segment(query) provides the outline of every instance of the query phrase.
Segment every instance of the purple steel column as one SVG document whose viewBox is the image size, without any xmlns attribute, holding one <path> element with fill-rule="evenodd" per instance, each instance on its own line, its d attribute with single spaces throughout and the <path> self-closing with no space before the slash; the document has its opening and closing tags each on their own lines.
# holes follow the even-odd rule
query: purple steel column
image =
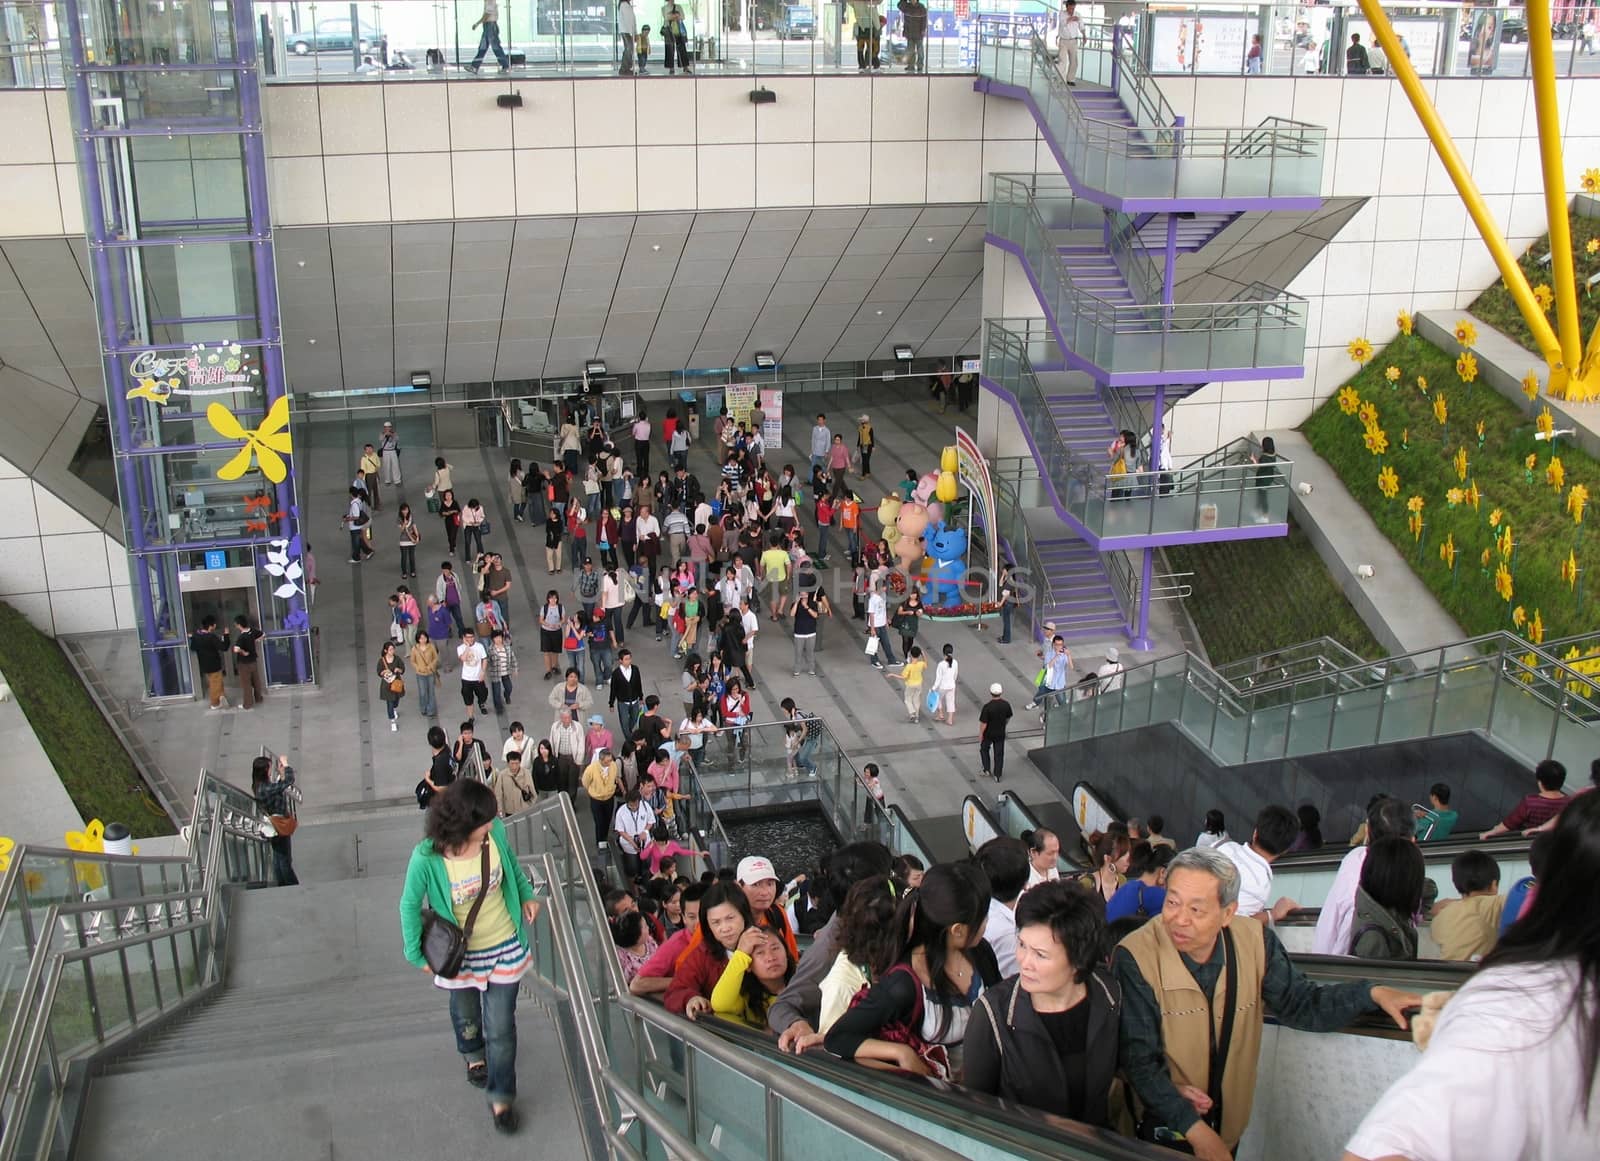
<svg viewBox="0 0 1600 1161">
<path fill-rule="evenodd" d="M 1168 212 L 1164 259 L 1162 294 L 1162 304 L 1169 307 L 1174 300 L 1175 267 L 1178 237 L 1178 214 Z"/>
<path fill-rule="evenodd" d="M 250 233 L 267 235 L 251 245 L 256 309 L 260 328 L 264 406 L 269 409 L 279 398 L 287 396 L 271 230 L 269 198 L 258 73 L 253 68 L 235 73 L 240 103 L 248 214 Z M 258 65 L 251 0 L 232 0 L 236 58 L 241 63 Z M 295 504 L 295 464 L 293 455 L 289 456 L 286 479 L 275 487 L 277 510 L 283 512 L 289 539 L 299 538 L 300 525 Z M 296 681 L 310 680 L 309 611 L 303 596 L 297 594 L 288 599 L 290 612 L 306 615 L 308 628 L 296 637 L 293 653 Z"/>
<path fill-rule="evenodd" d="M 1145 548 L 1143 552 L 1141 584 L 1135 629 L 1129 640 L 1130 647 L 1136 650 L 1145 651 L 1153 647 L 1149 635 L 1149 618 L 1151 598 L 1150 592 L 1153 580 L 1153 570 L 1154 548 Z"/>
<path fill-rule="evenodd" d="M 94 139 L 88 134 L 94 123 L 87 76 L 82 70 L 85 54 L 77 5 L 69 3 L 65 22 L 72 68 L 71 96 L 78 125 L 75 142 L 81 186 L 85 201 L 85 226 L 97 287 L 94 296 L 102 344 L 108 348 L 117 346 L 115 291 L 118 283 L 104 246 L 106 210 L 97 176 L 99 171 Z M 135 464 L 126 454 L 132 435 L 122 362 L 114 355 L 103 355 L 107 395 L 113 422 L 113 441 L 124 527 L 132 549 L 147 548 Z M 157 610 L 145 563 L 137 560 L 130 565 L 130 579 L 137 594 L 141 644 L 156 647 Z M 159 656 L 151 655 L 145 670 L 148 688 L 156 697 L 186 691 L 169 687 Z M 165 571 L 158 582 L 165 588 Z M 123 297 L 131 303 L 131 291 Z"/>
</svg>

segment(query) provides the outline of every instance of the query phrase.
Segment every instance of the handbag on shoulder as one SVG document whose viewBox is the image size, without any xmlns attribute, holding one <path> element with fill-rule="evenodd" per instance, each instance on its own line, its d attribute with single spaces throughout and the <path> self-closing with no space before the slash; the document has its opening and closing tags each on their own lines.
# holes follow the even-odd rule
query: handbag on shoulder
<svg viewBox="0 0 1600 1161">
<path fill-rule="evenodd" d="M 481 851 L 480 878 L 479 890 L 463 926 L 459 927 L 430 908 L 424 911 L 421 942 L 424 959 L 430 969 L 441 978 L 452 979 L 458 976 L 465 961 L 468 940 L 489 886 L 490 870 L 489 842 L 494 841 L 486 836 Z"/>
</svg>

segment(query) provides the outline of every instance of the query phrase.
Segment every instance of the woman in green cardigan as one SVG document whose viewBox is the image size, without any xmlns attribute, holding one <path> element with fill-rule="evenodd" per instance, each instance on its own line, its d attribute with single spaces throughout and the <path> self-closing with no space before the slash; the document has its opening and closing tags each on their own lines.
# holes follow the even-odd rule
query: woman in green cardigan
<svg viewBox="0 0 1600 1161">
<path fill-rule="evenodd" d="M 427 815 L 424 840 L 414 849 L 408 868 L 400 908 L 404 953 L 410 963 L 430 974 L 421 947 L 424 906 L 463 927 L 480 890 L 483 851 L 489 854 L 489 885 L 468 939 L 464 966 L 455 978 L 434 977 L 434 985 L 450 992 L 450 1012 L 458 1050 L 466 1061 L 468 1083 L 486 1090 L 496 1129 L 507 1134 L 517 1131 L 518 1117 L 515 1109 L 517 1044 L 515 1009 L 519 981 L 532 964 L 527 932 L 541 911 L 534 887 L 509 846 L 492 790 L 475 780 L 458 779 L 434 798 Z"/>
</svg>

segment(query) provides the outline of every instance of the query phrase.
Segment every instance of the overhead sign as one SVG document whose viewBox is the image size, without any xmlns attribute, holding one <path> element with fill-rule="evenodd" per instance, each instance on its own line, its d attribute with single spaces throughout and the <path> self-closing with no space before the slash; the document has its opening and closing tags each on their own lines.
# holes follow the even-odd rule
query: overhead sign
<svg viewBox="0 0 1600 1161">
<path fill-rule="evenodd" d="M 207 550 L 204 555 L 205 562 L 204 567 L 209 570 L 216 569 L 222 569 L 228 567 L 227 560 L 227 553 L 223 550 Z"/>
<path fill-rule="evenodd" d="M 783 390 L 774 388 L 762 388 L 759 393 L 764 418 L 762 436 L 764 446 L 769 450 L 779 448 L 782 443 L 783 417 Z"/>
</svg>

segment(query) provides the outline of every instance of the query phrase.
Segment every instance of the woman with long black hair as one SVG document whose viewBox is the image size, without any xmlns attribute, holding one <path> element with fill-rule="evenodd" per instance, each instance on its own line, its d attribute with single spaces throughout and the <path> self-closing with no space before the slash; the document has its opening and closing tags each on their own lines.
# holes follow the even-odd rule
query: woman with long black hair
<svg viewBox="0 0 1600 1161">
<path fill-rule="evenodd" d="M 1594 1155 L 1600 1135 L 1600 859 L 1600 793 L 1575 799 L 1561 814 L 1534 901 L 1481 962 L 1477 973 L 1444 1003 L 1418 1064 L 1380 1099 L 1346 1147 L 1345 1161 L 1382 1158 L 1516 1158 L 1554 1161 Z M 1419 1046 L 1435 1006 L 1427 1001 L 1417 1020 Z"/>
<path fill-rule="evenodd" d="M 896 912 L 894 962 L 865 995 L 833 1024 L 823 1041 L 828 1052 L 866 1065 L 959 1081 L 961 1073 L 961 1048 L 974 1004 L 985 989 L 1001 983 L 995 954 L 983 938 L 990 896 L 988 877 L 973 863 L 938 864 L 927 871 L 919 888 L 908 893 Z"/>
<path fill-rule="evenodd" d="M 730 955 L 738 947 L 744 931 L 755 924 L 745 891 L 736 883 L 719 881 L 709 888 L 701 900 L 698 929 L 675 964 L 671 985 L 667 988 L 663 1002 L 669 1011 L 684 1015 L 692 1000 L 698 999 L 705 1002 L 694 1006 L 699 1010 L 708 1007 L 712 993 L 721 977 Z"/>
<path fill-rule="evenodd" d="M 468 1084 L 485 1090 L 496 1130 L 514 1133 L 520 1121 L 515 1106 L 517 1037 L 515 1008 L 521 979 L 532 965 L 527 932 L 541 911 L 534 887 L 508 843 L 492 789 L 472 779 L 457 779 L 435 797 L 429 808 L 424 837 L 412 853 L 399 906 L 405 959 L 434 978 L 435 986 L 450 992 L 450 1011 L 457 1047 L 466 1064 Z M 466 957 L 460 970 L 454 977 L 437 976 L 424 957 L 422 943 L 424 906 L 436 915 L 451 920 L 465 932 Z"/>
</svg>

